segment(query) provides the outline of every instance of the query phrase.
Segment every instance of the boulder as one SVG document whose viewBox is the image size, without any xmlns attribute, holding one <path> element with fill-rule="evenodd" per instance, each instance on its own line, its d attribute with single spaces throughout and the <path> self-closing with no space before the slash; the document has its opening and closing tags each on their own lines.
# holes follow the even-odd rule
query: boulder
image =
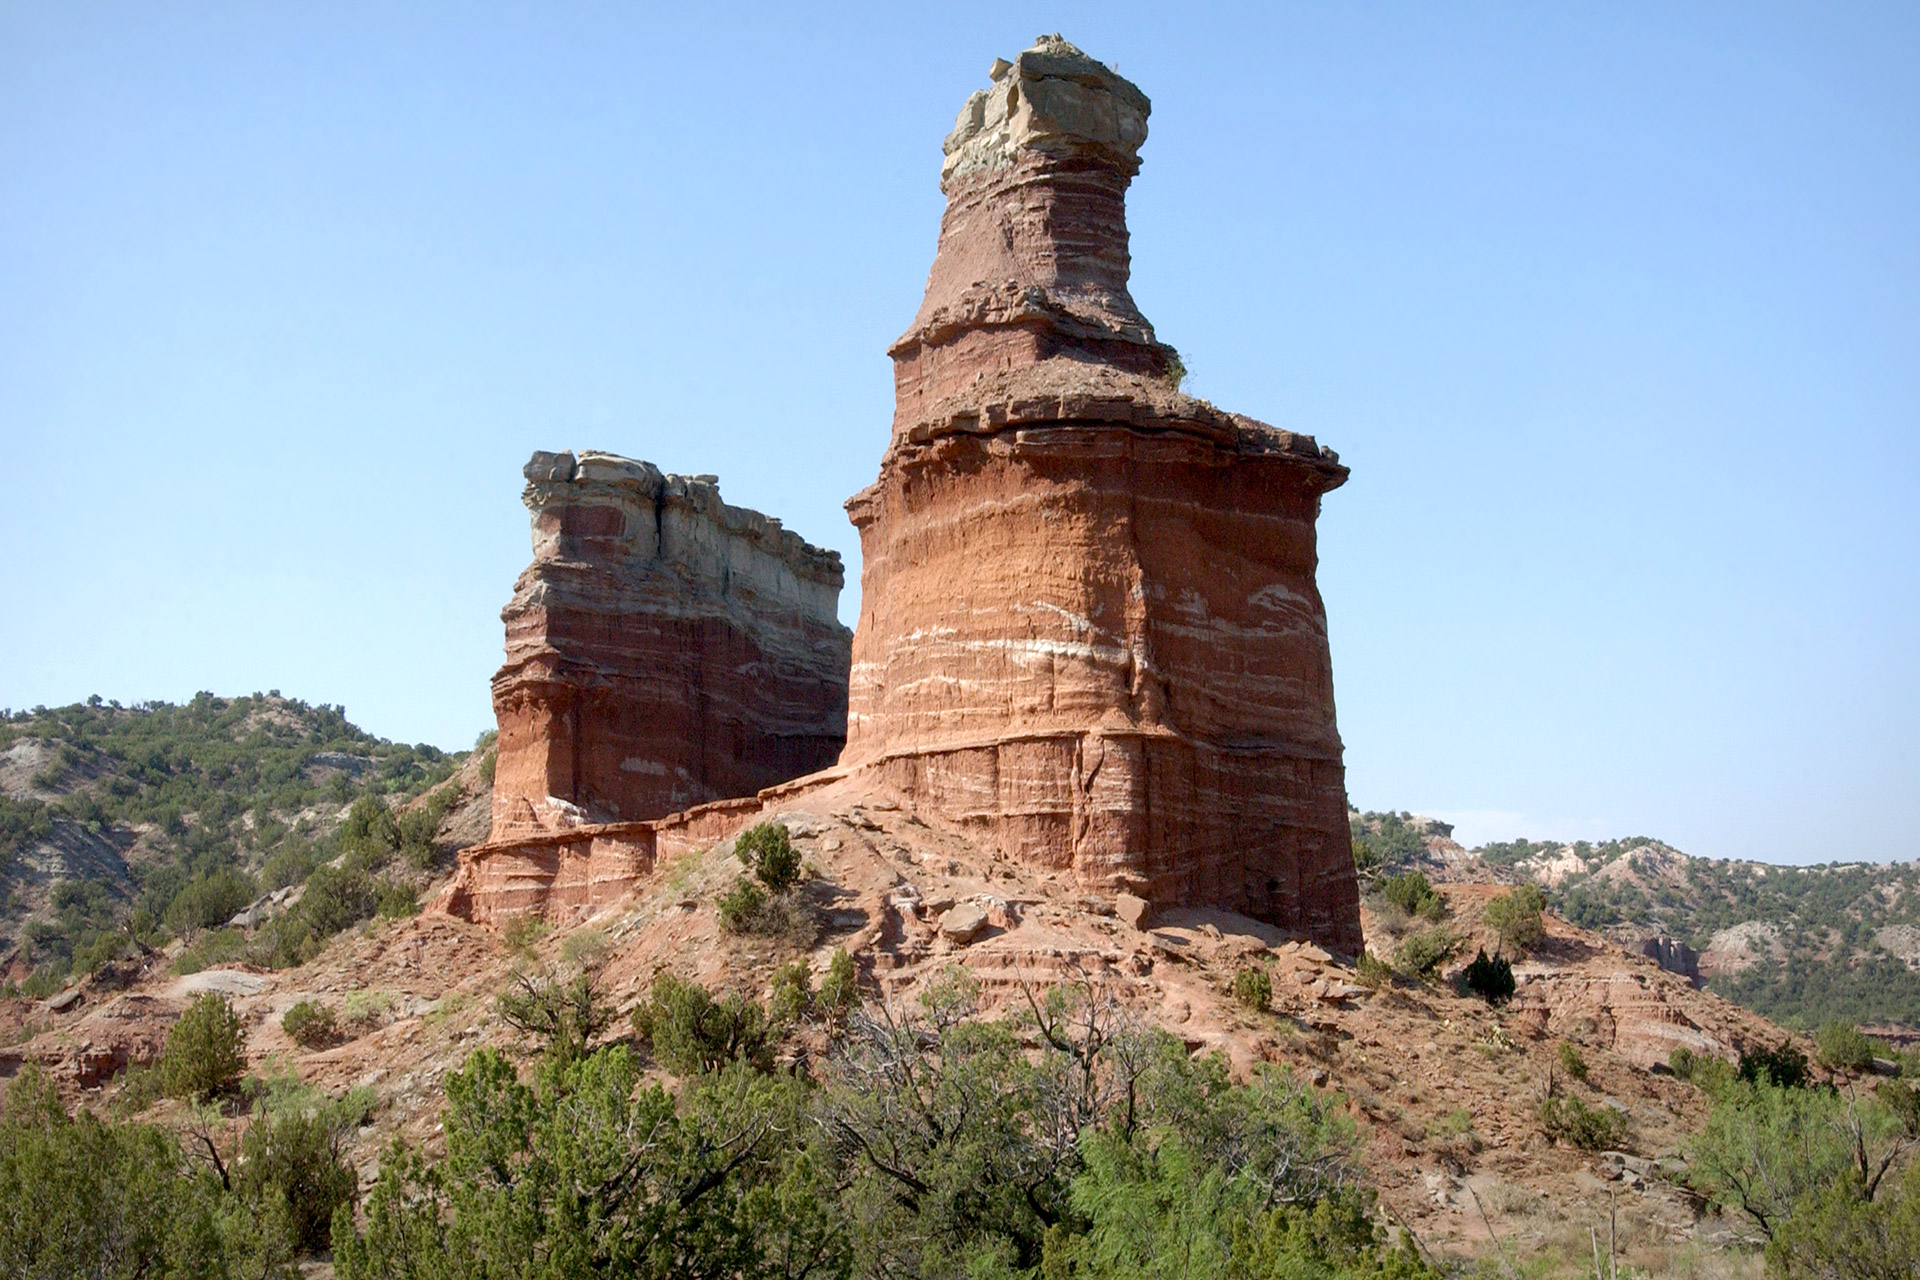
<svg viewBox="0 0 1920 1280">
<path fill-rule="evenodd" d="M 952 907 L 940 916 L 938 926 L 941 935 L 960 944 L 970 943 L 989 927 L 988 911 L 978 903 L 968 902 Z"/>
</svg>

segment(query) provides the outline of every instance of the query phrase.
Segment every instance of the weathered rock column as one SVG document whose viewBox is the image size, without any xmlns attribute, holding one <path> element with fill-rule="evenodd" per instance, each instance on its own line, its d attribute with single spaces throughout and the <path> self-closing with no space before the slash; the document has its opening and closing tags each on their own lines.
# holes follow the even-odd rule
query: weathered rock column
<svg viewBox="0 0 1920 1280">
<path fill-rule="evenodd" d="M 523 497 L 532 514 L 534 556 L 504 611 L 507 659 L 492 683 L 499 738 L 490 844 L 589 824 L 653 819 L 708 801 L 741 796 L 832 765 L 844 741 L 850 635 L 835 616 L 843 575 L 839 554 L 810 546 L 774 519 L 722 503 L 714 477 L 665 475 L 648 463 L 590 452 L 533 455 Z"/>
<path fill-rule="evenodd" d="M 1068 871 L 1087 889 L 1136 892 L 1158 905 L 1222 905 L 1311 935 L 1345 952 L 1359 949 L 1360 932 L 1324 614 L 1314 579 L 1319 496 L 1343 482 L 1347 471 L 1311 439 L 1221 411 L 1177 392 L 1178 362 L 1131 301 L 1124 197 L 1146 135 L 1147 99 L 1131 84 L 1055 36 L 994 69 L 992 87 L 970 99 L 945 147 L 946 213 L 923 307 L 894 347 L 897 399 L 893 434 L 876 482 L 848 503 L 864 552 L 861 617 L 855 634 L 845 766 L 865 768 L 912 797 L 920 811 L 1025 861 Z"/>
</svg>

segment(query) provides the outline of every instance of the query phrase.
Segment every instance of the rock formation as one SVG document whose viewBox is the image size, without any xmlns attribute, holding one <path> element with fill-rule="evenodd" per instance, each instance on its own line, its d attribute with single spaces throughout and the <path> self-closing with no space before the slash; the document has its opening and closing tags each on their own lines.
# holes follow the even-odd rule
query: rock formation
<svg viewBox="0 0 1920 1280">
<path fill-rule="evenodd" d="M 1054 36 L 1008 63 L 995 62 L 991 87 L 970 98 L 946 144 L 941 183 L 948 200 L 924 304 L 893 348 L 897 401 L 892 437 L 876 482 L 847 503 L 865 556 L 843 766 L 876 776 L 927 815 L 1021 861 L 1069 873 L 1085 888 L 1139 894 L 1155 904 L 1223 905 L 1353 953 L 1361 943 L 1324 613 L 1314 580 L 1319 496 L 1343 482 L 1347 470 L 1311 439 L 1220 410 L 1178 392 L 1179 363 L 1131 301 L 1124 197 L 1145 138 L 1149 102 L 1134 85 Z"/>
<path fill-rule="evenodd" d="M 665 475 L 648 463 L 589 452 L 534 455 L 525 470 L 535 556 L 505 609 L 506 661 L 492 682 L 499 737 L 489 841 L 467 851 L 448 906 L 468 918 L 599 905 L 618 896 L 652 866 L 655 842 L 649 820 L 767 787 L 832 765 L 844 741 L 850 635 L 835 616 L 844 574 L 838 554 L 811 546 L 768 516 L 723 504 L 713 476 Z"/>
<path fill-rule="evenodd" d="M 713 476 L 664 475 L 649 464 L 589 451 L 581 455 L 536 453 L 525 470 L 535 556 L 505 609 L 506 661 L 492 682 L 499 733 L 491 840 L 536 835 L 579 825 L 655 818 L 713 800 L 741 796 L 833 764 L 843 742 L 850 635 L 835 616 L 843 575 L 839 554 L 812 547 L 771 517 L 723 504 Z"/>
</svg>

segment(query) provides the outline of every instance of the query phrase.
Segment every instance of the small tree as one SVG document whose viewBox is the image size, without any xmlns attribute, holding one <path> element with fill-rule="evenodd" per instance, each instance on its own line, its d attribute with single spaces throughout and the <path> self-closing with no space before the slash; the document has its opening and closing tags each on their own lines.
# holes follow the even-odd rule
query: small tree
<svg viewBox="0 0 1920 1280">
<path fill-rule="evenodd" d="M 750 880 L 743 879 L 736 883 L 718 898 L 716 905 L 722 926 L 727 932 L 736 934 L 753 932 L 767 906 L 768 898 L 765 890 Z"/>
<path fill-rule="evenodd" d="M 1808 1058 L 1788 1041 L 1776 1047 L 1761 1046 L 1741 1051 L 1738 1067 L 1739 1078 L 1749 1083 L 1768 1084 L 1780 1088 L 1798 1088 L 1806 1085 L 1808 1078 Z"/>
<path fill-rule="evenodd" d="M 1405 936 L 1396 952 L 1395 967 L 1410 977 L 1424 978 L 1430 975 L 1459 949 L 1461 938 L 1453 929 L 1440 925 L 1432 925 Z"/>
<path fill-rule="evenodd" d="M 861 1002 L 855 966 L 850 955 L 844 948 L 836 948 L 816 997 L 817 1006 L 827 1019 L 830 1028 L 837 1029 L 844 1027 L 849 1016 L 859 1008 Z"/>
<path fill-rule="evenodd" d="M 769 999 L 769 1014 L 775 1024 L 783 1025 L 797 1022 L 810 1016 L 816 1008 L 816 996 L 812 986 L 811 972 L 805 959 L 796 959 L 776 971 Z"/>
<path fill-rule="evenodd" d="M 1628 1128 L 1627 1116 L 1609 1106 L 1590 1107 L 1579 1098 L 1568 1095 L 1554 1094 L 1545 1099 L 1540 1106 L 1539 1115 L 1545 1135 L 1556 1144 L 1563 1143 L 1585 1150 L 1602 1150 L 1617 1147 L 1625 1140 Z"/>
<path fill-rule="evenodd" d="M 292 1040 L 309 1049 L 323 1049 L 332 1045 L 339 1039 L 340 1029 L 337 1017 L 332 1008 L 318 1001 L 304 1000 L 293 1005 L 282 1018 L 281 1027 Z"/>
<path fill-rule="evenodd" d="M 1579 1046 L 1570 1041 L 1563 1041 L 1558 1045 L 1557 1054 L 1560 1066 L 1569 1076 L 1578 1081 L 1584 1082 L 1588 1079 L 1589 1067 Z"/>
<path fill-rule="evenodd" d="M 1490 1004 L 1498 1004 L 1510 998 L 1517 989 L 1510 962 L 1498 954 L 1489 958 L 1481 948 L 1474 959 L 1465 969 L 1463 979 L 1468 990 L 1480 996 Z"/>
<path fill-rule="evenodd" d="M 351 1203 L 357 1187 L 357 1175 L 342 1159 L 342 1134 L 326 1115 L 287 1112 L 259 1117 L 245 1132 L 233 1189 L 258 1212 L 277 1224 L 296 1250 L 310 1255 L 326 1248 L 335 1209 Z"/>
<path fill-rule="evenodd" d="M 1498 935 L 1503 948 L 1524 956 L 1541 942 L 1545 935 L 1543 912 L 1546 904 L 1543 893 L 1534 885 L 1522 885 L 1490 900 L 1485 909 L 1486 922 Z"/>
<path fill-rule="evenodd" d="M 776 894 L 785 892 L 798 882 L 800 875 L 800 853 L 793 847 L 787 827 L 777 822 L 764 822 L 747 829 L 736 839 L 736 854 L 768 889 Z"/>
<path fill-rule="evenodd" d="M 700 985 L 663 973 L 655 982 L 646 1002 L 634 1008 L 630 1018 L 637 1037 L 648 1045 L 655 1058 L 675 1074 L 690 1077 L 715 1071 L 734 1061 L 743 1061 L 762 1071 L 772 1070 L 774 1041 L 766 1015 L 756 1002 L 738 993 L 717 1001 Z"/>
<path fill-rule="evenodd" d="M 611 1023 L 611 1012 L 602 1002 L 596 972 L 587 968 L 568 981 L 549 975 L 515 974 L 512 986 L 498 997 L 497 1007 L 500 1017 L 512 1027 L 540 1038 L 548 1056 L 561 1063 L 571 1063 L 584 1055 L 590 1043 Z"/>
<path fill-rule="evenodd" d="M 1423 873 L 1414 871 L 1388 877 L 1382 884 L 1381 895 L 1387 902 L 1409 915 L 1432 921 L 1440 921 L 1446 915 L 1446 906 Z"/>
<path fill-rule="evenodd" d="M 1351 844 L 1352 856 L 1356 875 L 1363 884 L 1370 884 L 1377 878 L 1383 866 L 1383 859 L 1380 853 L 1371 845 L 1360 839 L 1354 839 Z"/>
<path fill-rule="evenodd" d="M 169 1031 L 159 1062 L 162 1089 L 167 1095 L 203 1102 L 234 1092 L 245 1069 L 244 1033 L 239 1016 L 224 997 L 210 992 L 201 994 Z"/>
</svg>

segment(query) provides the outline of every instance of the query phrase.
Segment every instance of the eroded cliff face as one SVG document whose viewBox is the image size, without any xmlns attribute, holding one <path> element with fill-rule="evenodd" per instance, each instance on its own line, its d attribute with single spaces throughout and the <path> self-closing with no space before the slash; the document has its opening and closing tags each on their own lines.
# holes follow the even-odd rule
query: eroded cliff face
<svg viewBox="0 0 1920 1280">
<path fill-rule="evenodd" d="M 581 826 L 651 819 L 717 799 L 741 796 L 833 764 L 844 740 L 850 635 L 835 616 L 843 572 L 838 554 L 810 546 L 774 519 L 722 503 L 714 477 L 665 475 L 649 464 L 591 451 L 581 455 L 536 453 L 525 471 L 535 553 L 505 609 L 506 660 L 491 686 L 500 734 L 490 844 L 564 832 Z"/>
<path fill-rule="evenodd" d="M 1091 890 L 1135 892 L 1157 905 L 1221 905 L 1305 933 L 1351 953 L 1361 940 L 1314 527 L 1321 495 L 1346 479 L 1337 457 L 1308 438 L 1219 410 L 1176 391 L 1177 361 L 1130 299 L 1124 195 L 1146 135 L 1147 99 L 1136 88 L 1059 38 L 1046 38 L 1012 63 L 996 63 L 992 87 L 970 99 L 947 143 L 941 183 L 949 201 L 923 308 L 895 346 L 897 402 L 893 434 L 876 482 L 847 504 L 863 542 L 862 610 L 855 637 L 845 767 L 875 774 L 929 816 L 1025 862 L 1060 869 Z"/>
</svg>

